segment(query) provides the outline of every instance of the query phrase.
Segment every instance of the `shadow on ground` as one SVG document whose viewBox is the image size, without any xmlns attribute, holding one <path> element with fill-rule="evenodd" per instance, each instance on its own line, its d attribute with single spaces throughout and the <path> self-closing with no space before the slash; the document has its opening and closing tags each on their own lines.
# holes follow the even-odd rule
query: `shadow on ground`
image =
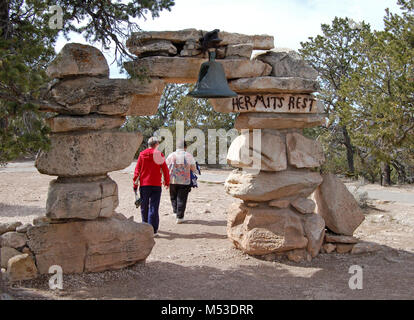
<svg viewBox="0 0 414 320">
<path fill-rule="evenodd" d="M 0 203 L 0 218 L 3 217 L 22 217 L 31 216 L 33 215 L 38 216 L 43 215 L 45 211 L 44 207 L 33 206 L 27 205 L 10 205 L 2 203 Z"/>
</svg>

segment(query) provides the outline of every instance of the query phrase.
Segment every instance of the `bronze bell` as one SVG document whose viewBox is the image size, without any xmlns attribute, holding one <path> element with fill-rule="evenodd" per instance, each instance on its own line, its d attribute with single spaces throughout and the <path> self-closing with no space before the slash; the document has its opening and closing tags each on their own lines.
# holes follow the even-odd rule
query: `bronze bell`
<svg viewBox="0 0 414 320">
<path fill-rule="evenodd" d="M 209 61 L 202 64 L 199 73 L 198 80 L 196 84 L 194 89 L 188 95 L 195 98 L 223 98 L 234 97 L 238 95 L 230 89 L 226 79 L 224 70 L 223 66 L 219 63 L 215 61 L 215 52 L 209 52 Z"/>
</svg>

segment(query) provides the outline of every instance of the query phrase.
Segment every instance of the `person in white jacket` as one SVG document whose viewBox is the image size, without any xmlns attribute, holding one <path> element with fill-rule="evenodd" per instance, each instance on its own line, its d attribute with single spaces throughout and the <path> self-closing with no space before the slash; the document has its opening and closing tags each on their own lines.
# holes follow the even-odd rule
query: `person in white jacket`
<svg viewBox="0 0 414 320">
<path fill-rule="evenodd" d="M 196 169 L 196 165 L 194 157 L 186 151 L 187 146 L 185 141 L 178 141 L 176 151 L 172 153 L 167 157 L 166 162 L 169 170 L 170 178 L 170 197 L 174 214 L 176 214 L 177 220 L 176 219 L 177 224 L 184 222 L 184 213 L 185 213 L 188 196 L 191 189 L 191 176 L 190 171 L 191 169 L 194 173 Z"/>
</svg>

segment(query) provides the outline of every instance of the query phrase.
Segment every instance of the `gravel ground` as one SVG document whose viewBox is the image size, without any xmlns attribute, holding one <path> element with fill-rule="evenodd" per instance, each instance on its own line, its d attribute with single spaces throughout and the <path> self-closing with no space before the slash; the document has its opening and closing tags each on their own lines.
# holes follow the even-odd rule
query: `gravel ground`
<svg viewBox="0 0 414 320">
<path fill-rule="evenodd" d="M 160 211 L 160 236 L 145 264 L 140 264 L 121 270 L 90 274 L 64 275 L 64 290 L 52 291 L 48 289 L 49 275 L 41 276 L 35 280 L 16 283 L 8 292 L 16 299 L 414 299 L 414 204 L 371 200 L 371 208 L 366 210 L 366 221 L 356 230 L 356 236 L 363 240 L 379 244 L 382 248 L 377 252 L 358 255 L 320 254 L 311 262 L 293 263 L 286 260 L 266 261 L 245 255 L 233 248 L 226 236 L 226 209 L 230 203 L 237 201 L 225 193 L 221 184 L 205 182 L 190 193 L 186 224 L 176 225 L 166 190 L 163 190 Z M 44 214 L 48 183 L 54 178 L 28 170 L 22 172 L 0 171 L 0 222 L 14 221 L 31 222 L 33 218 Z M 124 171 L 109 174 L 119 185 L 120 205 L 117 210 L 128 217 L 133 216 L 135 221 L 140 221 L 131 187 L 132 173 Z M 363 290 L 351 290 L 347 284 L 351 276 L 348 272 L 351 265 L 363 266 Z M 414 192 L 414 188 L 406 187 L 401 192 Z M 208 173 L 212 175 L 221 173 L 216 170 Z M 391 191 L 398 192 L 398 187 Z"/>
</svg>

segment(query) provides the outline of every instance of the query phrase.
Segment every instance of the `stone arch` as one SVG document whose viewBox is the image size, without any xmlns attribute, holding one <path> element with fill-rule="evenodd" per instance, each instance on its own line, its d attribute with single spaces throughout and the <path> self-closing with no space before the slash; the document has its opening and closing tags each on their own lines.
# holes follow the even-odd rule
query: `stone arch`
<svg viewBox="0 0 414 320">
<path fill-rule="evenodd" d="M 124 64 L 129 74 L 145 68 L 152 81 L 144 84 L 135 79 L 109 79 L 108 64 L 100 51 L 94 47 L 71 43 L 65 46 L 46 71 L 55 80 L 44 94 L 41 110 L 59 113 L 48 121 L 51 128 L 51 150 L 37 155 L 36 166 L 39 172 L 59 177 L 50 183 L 45 217 L 37 219 L 35 226 L 27 231 L 28 243 L 35 256 L 39 273 L 47 273 L 50 265 L 61 265 L 65 273 L 104 270 L 121 268 L 146 259 L 154 244 L 151 226 L 128 220 L 121 214 L 115 212 L 118 202 L 117 184 L 107 176 L 108 172 L 122 169 L 128 166 L 142 141 L 140 134 L 117 131 L 127 115 L 155 115 L 165 82 L 187 83 L 196 81 L 200 65 L 207 59 L 201 54 L 199 41 L 201 30 L 188 29 L 182 31 L 148 32 L 134 33 L 127 42 L 128 50 L 139 58 Z M 250 59 L 253 50 L 269 50 L 274 47 L 273 37 L 264 35 L 252 36 L 220 32 L 221 47 L 217 49 L 217 61 L 222 63 L 231 88 L 240 95 L 236 98 L 212 100 L 215 110 L 221 112 L 240 112 L 235 125 L 236 129 L 261 129 L 261 172 L 254 174 L 238 171 L 232 173 L 225 186 L 227 193 L 243 200 L 243 204 L 230 207 L 228 213 L 228 235 L 236 247 L 252 255 L 285 254 L 294 261 L 317 256 L 324 238 L 325 221 L 314 213 L 315 203 L 307 198 L 322 181 L 321 175 L 310 170 L 323 163 L 323 154 L 318 143 L 301 136 L 300 129 L 320 125 L 324 120 L 322 111 L 311 93 L 319 90 L 315 71 L 308 67 L 294 51 L 270 51 Z M 228 157 L 234 167 L 249 168 L 240 157 L 241 151 L 250 139 L 250 130 L 232 143 Z"/>
</svg>

